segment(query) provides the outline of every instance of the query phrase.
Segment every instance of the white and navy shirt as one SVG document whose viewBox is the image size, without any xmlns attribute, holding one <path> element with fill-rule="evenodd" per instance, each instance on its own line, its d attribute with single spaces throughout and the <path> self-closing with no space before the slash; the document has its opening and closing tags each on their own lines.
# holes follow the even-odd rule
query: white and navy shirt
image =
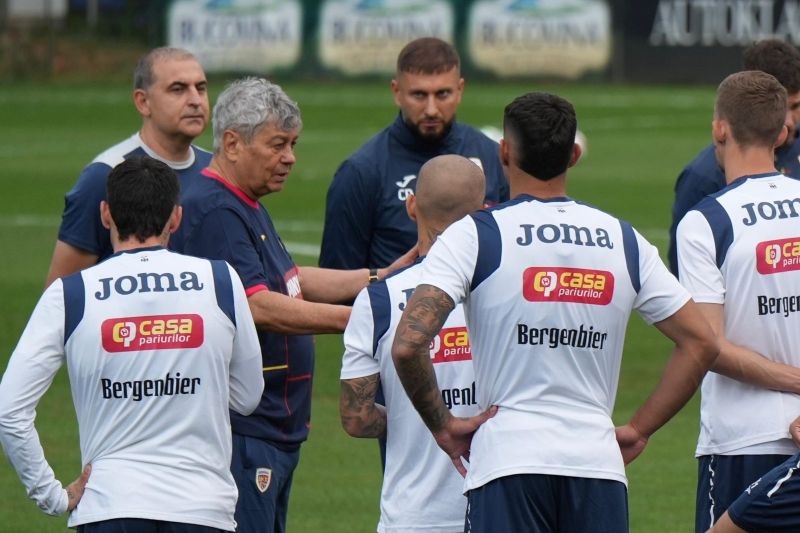
<svg viewBox="0 0 800 533">
<path fill-rule="evenodd" d="M 698 303 L 724 304 L 724 334 L 731 342 L 754 351 L 773 361 L 793 366 L 800 366 L 800 218 L 800 182 L 777 173 L 741 177 L 719 193 L 705 199 L 686 215 L 678 227 L 678 259 L 681 281 Z M 696 455 L 793 454 L 798 450 L 789 437 L 788 426 L 800 412 L 800 396 L 762 388 L 737 381 L 716 373 L 707 373 L 702 385 L 700 435 Z"/>
<path fill-rule="evenodd" d="M 99 209 L 100 202 L 106 199 L 106 189 L 107 179 L 112 169 L 125 160 L 135 157 L 148 156 L 163 162 L 174 170 L 179 179 L 181 187 L 181 200 L 193 181 L 198 177 L 201 170 L 209 165 L 212 153 L 192 145 L 189 156 L 185 161 L 173 161 L 163 159 L 144 143 L 138 132 L 130 137 L 99 154 L 81 173 L 72 189 L 65 196 L 65 204 L 58 236 L 58 240 L 98 256 L 101 261 L 113 253 L 109 230 L 102 225 Z"/>
<path fill-rule="evenodd" d="M 117 254 L 98 265 L 54 282 L 43 294 L 11 358 L 0 387 L 0 439 L 29 494 L 46 513 L 61 514 L 67 509 L 67 495 L 46 460 L 33 423 L 36 405 L 66 360 L 79 427 L 82 464 L 92 463 L 92 472 L 82 499 L 69 518 L 69 526 L 127 517 L 196 524 L 233 531 L 237 488 L 230 472 L 231 444 L 229 408 L 245 414 L 257 407 L 263 387 L 260 351 L 246 296 L 238 277 L 227 263 L 183 256 L 160 248 L 145 248 Z"/>
<path fill-rule="evenodd" d="M 463 302 L 471 338 L 479 407 L 499 406 L 498 413 L 478 429 L 473 440 L 465 490 L 477 488 L 497 478 L 519 474 L 539 474 L 606 479 L 627 483 L 611 416 L 617 388 L 626 324 L 633 308 L 650 324 L 670 317 L 690 299 L 688 295 L 662 263 L 655 248 L 628 224 L 599 210 L 567 198 L 541 200 L 524 194 L 507 203 L 473 214 L 450 226 L 437 240 L 424 264 L 420 282 L 441 288 L 457 303 Z"/>
<path fill-rule="evenodd" d="M 418 283 L 421 268 L 418 263 L 380 282 L 367 286 L 357 297 L 344 337 L 345 348 L 341 379 L 346 380 L 379 374 L 385 400 L 387 419 L 387 437 L 386 460 L 381 498 L 381 514 L 378 532 L 429 532 L 446 533 L 463 531 L 467 500 L 462 494 L 463 481 L 448 457 L 438 446 L 408 398 L 396 373 L 391 356 L 391 349 L 397 325 L 407 302 Z M 455 416 L 468 417 L 478 413 L 471 350 L 462 307 L 457 306 L 431 344 L 430 355 L 444 402 Z"/>
</svg>

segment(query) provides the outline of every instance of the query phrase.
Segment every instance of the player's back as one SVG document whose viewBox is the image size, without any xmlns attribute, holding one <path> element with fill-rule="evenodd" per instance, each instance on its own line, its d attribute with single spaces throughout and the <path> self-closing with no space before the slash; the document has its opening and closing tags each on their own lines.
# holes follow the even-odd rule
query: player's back
<svg viewBox="0 0 800 533">
<path fill-rule="evenodd" d="M 470 452 L 473 459 L 465 488 L 474 488 L 500 476 L 522 473 L 539 473 L 626 481 L 611 417 L 617 386 L 625 331 L 630 312 L 636 307 L 648 323 L 664 319 L 678 310 L 688 298 L 660 260 L 657 251 L 628 224 L 593 207 L 565 198 L 542 200 L 525 195 L 493 209 L 482 211 L 455 223 L 435 243 L 452 251 L 450 261 L 472 274 L 465 307 L 471 337 L 479 405 L 498 405 L 498 414 L 478 429 Z M 425 282 L 437 283 L 437 266 L 426 262 Z"/>
<path fill-rule="evenodd" d="M 381 386 L 384 396 L 387 420 L 387 437 L 386 460 L 381 497 L 381 515 L 377 531 L 462 531 L 467 501 L 463 494 L 463 480 L 447 457 L 438 446 L 406 395 L 393 364 L 391 350 L 396 328 L 406 304 L 418 282 L 420 267 L 416 264 L 368 288 L 359 295 L 345 337 L 346 350 L 343 363 L 342 378 L 361 377 L 379 368 Z M 434 340 L 430 350 L 431 360 L 445 403 L 454 415 L 462 417 L 472 416 L 480 412 L 477 403 L 471 352 L 462 306 L 455 308 Z"/>
<path fill-rule="evenodd" d="M 230 474 L 229 371 L 236 329 L 231 270 L 226 264 L 179 255 L 160 248 L 145 248 L 116 254 L 99 265 L 64 279 L 67 362 L 80 429 L 83 462 L 93 464 L 92 481 L 70 523 L 81 523 L 123 516 L 203 523 L 217 527 L 229 527 L 237 493 Z"/>
</svg>

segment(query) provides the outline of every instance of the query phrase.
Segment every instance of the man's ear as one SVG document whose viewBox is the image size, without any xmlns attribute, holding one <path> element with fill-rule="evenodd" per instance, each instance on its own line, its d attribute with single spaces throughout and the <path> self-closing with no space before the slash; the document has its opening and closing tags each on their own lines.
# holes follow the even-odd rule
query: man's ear
<svg viewBox="0 0 800 533">
<path fill-rule="evenodd" d="M 243 144 L 243 140 L 239 134 L 232 130 L 225 130 L 223 136 L 221 150 L 228 161 L 234 163 L 238 160 Z"/>
<path fill-rule="evenodd" d="M 134 104 L 137 110 L 142 117 L 148 117 L 152 114 L 150 109 L 146 91 L 143 89 L 135 89 L 132 96 Z"/>
<path fill-rule="evenodd" d="M 501 138 L 499 142 L 499 153 L 502 166 L 506 167 L 510 166 L 510 147 L 508 143 L 505 138 Z"/>
<path fill-rule="evenodd" d="M 410 219 L 415 222 L 417 221 L 416 208 L 416 202 L 415 195 L 412 193 L 407 196 L 406 201 L 406 211 Z"/>
<path fill-rule="evenodd" d="M 108 204 L 104 199 L 100 204 L 100 216 L 102 225 L 106 228 L 110 230 L 113 223 L 113 220 L 111 216 Z"/>
<path fill-rule="evenodd" d="M 167 227 L 169 234 L 173 234 L 177 230 L 180 225 L 182 218 L 182 206 L 176 205 L 173 210 L 168 221 Z"/>
<path fill-rule="evenodd" d="M 729 134 L 729 126 L 727 121 L 716 118 L 712 120 L 712 137 L 715 144 L 725 144 L 726 141 Z"/>
<path fill-rule="evenodd" d="M 396 78 L 391 80 L 391 89 L 396 106 L 400 107 L 399 90 L 399 85 L 397 80 Z"/>
<path fill-rule="evenodd" d="M 781 132 L 775 142 L 773 148 L 775 148 L 785 145 L 789 132 L 789 127 L 786 123 L 782 127 Z"/>
<path fill-rule="evenodd" d="M 582 154 L 582 150 L 580 145 L 578 143 L 574 143 L 573 149 L 567 169 L 573 167 L 579 160 Z"/>
</svg>

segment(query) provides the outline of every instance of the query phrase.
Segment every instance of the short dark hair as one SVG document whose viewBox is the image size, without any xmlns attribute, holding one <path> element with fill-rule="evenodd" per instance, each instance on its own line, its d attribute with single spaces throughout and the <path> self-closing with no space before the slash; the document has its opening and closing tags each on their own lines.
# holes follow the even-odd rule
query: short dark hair
<svg viewBox="0 0 800 533">
<path fill-rule="evenodd" d="M 564 173 L 568 167 L 573 151 L 577 126 L 577 121 L 574 108 L 570 102 L 558 96 L 542 92 L 533 92 L 518 97 L 506 106 L 504 113 L 504 134 L 512 137 L 512 155 L 518 167 L 528 174 L 540 180 L 546 181 Z"/>
<path fill-rule="evenodd" d="M 790 95 L 800 91 L 800 50 L 785 41 L 778 39 L 767 39 L 755 43 L 747 48 L 743 54 L 744 70 L 759 70 L 774 76 Z"/>
<path fill-rule="evenodd" d="M 154 81 L 153 67 L 157 61 L 168 59 L 197 59 L 192 53 L 184 49 L 171 47 L 159 47 L 151 50 L 139 59 L 134 71 L 133 82 L 133 88 L 146 90 L 150 88 Z"/>
<path fill-rule="evenodd" d="M 787 111 L 787 92 L 774 76 L 760 71 L 743 71 L 729 76 L 718 86 L 715 108 L 715 118 L 727 121 L 730 126 L 733 138 L 741 147 L 756 146 L 772 148 L 784 125 Z"/>
<path fill-rule="evenodd" d="M 454 68 L 460 68 L 460 58 L 458 53 L 452 45 L 438 38 L 432 37 L 422 37 L 409 42 L 399 53 L 397 61 L 397 73 L 424 74 L 440 74 L 444 72 L 448 72 Z"/>
<path fill-rule="evenodd" d="M 180 186 L 175 171 L 164 163 L 146 156 L 129 158 L 115 167 L 108 176 L 106 191 L 109 210 L 119 235 L 119 239 L 123 241 L 134 235 L 141 243 L 151 237 L 161 235 L 178 200 Z"/>
</svg>

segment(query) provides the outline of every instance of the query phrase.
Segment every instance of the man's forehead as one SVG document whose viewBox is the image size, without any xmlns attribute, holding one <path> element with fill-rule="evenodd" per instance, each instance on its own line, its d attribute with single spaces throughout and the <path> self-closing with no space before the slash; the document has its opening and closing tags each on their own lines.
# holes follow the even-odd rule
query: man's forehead
<svg viewBox="0 0 800 533">
<path fill-rule="evenodd" d="M 269 141 L 275 139 L 294 140 L 298 138 L 300 133 L 300 128 L 289 129 L 285 129 L 274 122 L 270 122 L 264 126 L 261 130 L 258 131 L 257 136 Z"/>
<path fill-rule="evenodd" d="M 397 81 L 410 90 L 422 90 L 433 91 L 455 87 L 459 84 L 460 78 L 460 72 L 458 68 L 454 67 L 448 71 L 444 71 L 440 73 L 419 73 L 403 72 L 399 73 Z"/>
<path fill-rule="evenodd" d="M 165 57 L 154 61 L 152 68 L 153 81 L 169 85 L 176 82 L 196 83 L 200 81 L 206 81 L 205 73 L 197 60 L 191 57 Z"/>
</svg>

